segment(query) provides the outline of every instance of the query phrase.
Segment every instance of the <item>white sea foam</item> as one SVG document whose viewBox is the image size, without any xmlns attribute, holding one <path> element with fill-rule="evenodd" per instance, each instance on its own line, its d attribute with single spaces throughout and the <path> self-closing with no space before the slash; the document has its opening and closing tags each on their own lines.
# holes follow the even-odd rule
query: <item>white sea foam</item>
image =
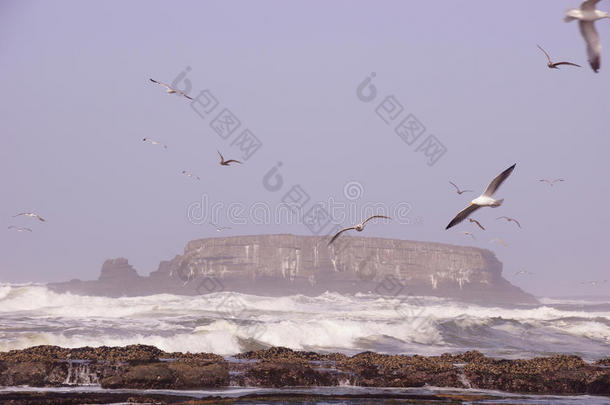
<svg viewBox="0 0 610 405">
<path fill-rule="evenodd" d="M 150 344 L 167 351 L 204 351 L 230 355 L 245 350 L 244 341 L 256 340 L 263 344 L 310 350 L 335 350 L 348 352 L 367 351 L 438 353 L 444 351 L 479 349 L 492 355 L 525 347 L 528 355 L 557 351 L 586 353 L 596 358 L 610 351 L 610 311 L 603 311 L 598 304 L 592 312 L 581 305 L 569 311 L 562 302 L 520 308 L 479 306 L 433 297 L 418 297 L 405 300 L 368 294 L 346 295 L 327 293 L 314 297 L 299 295 L 280 297 L 265 297 L 234 293 L 219 293 L 197 296 L 183 296 L 163 294 L 140 297 L 107 298 L 56 293 L 40 285 L 14 285 L 0 284 L 0 350 L 18 349 L 41 344 L 50 344 L 68 347 L 109 345 Z"/>
</svg>

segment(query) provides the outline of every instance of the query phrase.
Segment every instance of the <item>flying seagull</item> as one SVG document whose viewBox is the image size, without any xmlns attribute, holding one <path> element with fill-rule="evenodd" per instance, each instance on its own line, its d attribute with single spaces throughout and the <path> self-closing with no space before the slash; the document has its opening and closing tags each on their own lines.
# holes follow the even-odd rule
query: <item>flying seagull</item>
<svg viewBox="0 0 610 405">
<path fill-rule="evenodd" d="M 509 217 L 505 216 L 501 216 L 501 217 L 496 218 L 497 220 L 501 219 L 505 219 L 509 222 L 514 222 L 520 229 L 521 227 L 520 223 L 516 219 Z"/>
<path fill-rule="evenodd" d="M 544 182 L 552 186 L 557 182 L 561 182 L 565 181 L 564 179 L 560 178 L 553 180 L 552 181 L 548 179 L 540 179 L 539 182 Z"/>
<path fill-rule="evenodd" d="M 186 171 L 187 170 L 183 170 L 182 173 L 183 174 L 189 177 L 196 179 L 196 180 L 200 180 L 200 177 L 191 173 Z"/>
<path fill-rule="evenodd" d="M 14 229 L 18 232 L 23 232 L 25 231 L 32 232 L 32 229 L 24 227 L 20 227 L 12 226 L 12 225 L 7 228 L 9 229 Z"/>
<path fill-rule="evenodd" d="M 539 45 L 536 46 L 546 55 L 546 56 L 548 60 L 547 66 L 551 69 L 559 69 L 558 66 L 563 65 L 568 65 L 572 66 L 581 67 L 581 66 L 574 63 L 568 62 L 567 61 L 561 62 L 552 62 L 552 61 L 548 53 Z"/>
<path fill-rule="evenodd" d="M 471 223 L 475 223 L 477 226 L 483 230 L 485 230 L 485 229 L 478 220 L 470 218 L 468 218 Z"/>
<path fill-rule="evenodd" d="M 227 166 L 229 166 L 231 162 L 232 163 L 237 163 L 241 164 L 242 162 L 233 159 L 227 160 L 225 162 L 223 155 L 218 151 L 217 151 L 220 157 L 220 165 Z"/>
<path fill-rule="evenodd" d="M 487 206 L 492 207 L 497 207 L 501 205 L 504 199 L 497 200 L 492 198 L 493 195 L 504 181 L 508 178 L 517 164 L 513 164 L 513 165 L 494 178 L 482 195 L 471 201 L 467 207 L 457 214 L 453 220 L 447 225 L 445 229 L 448 229 L 461 222 L 469 216 L 473 212 L 479 208 Z"/>
<path fill-rule="evenodd" d="M 341 230 L 334 235 L 328 244 L 329 245 L 333 243 L 342 233 L 347 231 L 350 230 L 355 230 L 359 232 L 363 231 L 366 223 L 372 219 L 376 218 L 391 219 L 391 218 L 386 216 L 380 215 L 374 215 L 369 217 L 362 222 L 354 226 L 349 227 Z"/>
<path fill-rule="evenodd" d="M 161 86 L 165 88 L 167 94 L 177 94 L 181 95 L 190 100 L 194 100 L 182 91 L 173 88 L 167 84 L 160 82 L 157 81 L 151 78 L 150 81 Z"/>
<path fill-rule="evenodd" d="M 497 243 L 501 244 L 505 247 L 509 245 L 503 240 L 499 238 L 494 238 L 490 240 L 490 243 Z"/>
<path fill-rule="evenodd" d="M 229 229 L 233 229 L 230 227 L 224 227 L 218 226 L 215 224 L 211 222 L 210 223 L 211 226 L 215 227 L 215 228 L 217 232 L 221 232 L 222 230 Z"/>
<path fill-rule="evenodd" d="M 596 5 L 601 0 L 587 0 L 580 4 L 580 9 L 571 9 L 566 12 L 564 21 L 569 22 L 574 20 L 578 20 L 581 33 L 587 45 L 587 49 L 588 59 L 591 67 L 596 74 L 599 71 L 601 63 L 601 45 L 599 35 L 595 27 L 594 22 L 604 18 L 610 18 L 610 14 L 596 9 Z"/>
<path fill-rule="evenodd" d="M 156 141 L 149 138 L 143 138 L 143 142 L 148 142 L 152 144 L 153 145 L 158 145 L 162 146 L 166 149 L 167 149 L 167 145 L 161 143 Z"/>
<path fill-rule="evenodd" d="M 45 222 L 45 219 L 33 212 L 25 212 L 14 215 L 13 217 L 24 216 L 33 217 L 31 218 L 36 218 L 42 222 Z"/>
<path fill-rule="evenodd" d="M 596 286 L 600 284 L 606 283 L 609 280 L 603 280 L 599 281 L 593 281 L 581 282 L 581 284 L 588 284 L 592 286 Z"/>
<path fill-rule="evenodd" d="M 465 192 L 473 192 L 473 190 L 460 190 L 460 188 L 454 183 L 450 181 L 448 182 L 453 185 L 456 189 L 456 192 L 460 195 Z"/>
<path fill-rule="evenodd" d="M 464 235 L 469 236 L 474 240 L 476 240 L 476 238 L 472 233 L 468 232 L 462 232 Z"/>
<path fill-rule="evenodd" d="M 521 270 L 517 272 L 516 271 L 515 275 L 533 275 L 533 273 L 525 270 Z"/>
</svg>

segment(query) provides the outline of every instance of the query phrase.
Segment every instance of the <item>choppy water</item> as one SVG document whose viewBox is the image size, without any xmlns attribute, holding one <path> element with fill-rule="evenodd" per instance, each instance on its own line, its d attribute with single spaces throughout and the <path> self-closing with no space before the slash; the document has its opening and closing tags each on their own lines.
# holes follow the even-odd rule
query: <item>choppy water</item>
<svg viewBox="0 0 610 405">
<path fill-rule="evenodd" d="M 225 355 L 232 355 L 253 347 L 253 343 L 319 351 L 337 351 L 351 354 L 366 350 L 390 353 L 436 354 L 476 349 L 493 356 L 510 358 L 563 353 L 575 354 L 591 360 L 610 355 L 610 302 L 543 300 L 542 304 L 516 307 L 474 305 L 433 297 L 422 297 L 405 301 L 365 294 L 353 296 L 329 293 L 316 297 L 297 295 L 276 298 L 230 293 L 218 293 L 193 297 L 164 294 L 139 297 L 107 298 L 54 293 L 42 285 L 20 285 L 0 284 L 0 351 L 45 344 L 68 347 L 139 344 L 154 345 L 165 351 L 212 352 Z"/>
</svg>

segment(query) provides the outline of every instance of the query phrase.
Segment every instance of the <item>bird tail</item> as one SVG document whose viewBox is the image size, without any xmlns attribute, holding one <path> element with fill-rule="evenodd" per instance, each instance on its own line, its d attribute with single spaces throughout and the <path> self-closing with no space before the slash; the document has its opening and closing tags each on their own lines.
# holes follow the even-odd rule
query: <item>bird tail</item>
<svg viewBox="0 0 610 405">
<path fill-rule="evenodd" d="M 501 206 L 504 200 L 505 199 L 499 199 L 495 201 L 495 203 L 494 207 L 498 207 Z"/>
</svg>

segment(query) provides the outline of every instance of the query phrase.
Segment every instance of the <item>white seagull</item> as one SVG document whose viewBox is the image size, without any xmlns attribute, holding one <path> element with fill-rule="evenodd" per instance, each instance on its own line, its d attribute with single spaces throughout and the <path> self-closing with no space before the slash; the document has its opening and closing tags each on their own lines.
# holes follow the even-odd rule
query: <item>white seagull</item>
<svg viewBox="0 0 610 405">
<path fill-rule="evenodd" d="M 366 223 L 371 220 L 375 218 L 391 219 L 392 218 L 386 216 L 380 215 L 374 215 L 369 217 L 362 222 L 356 225 L 342 229 L 334 235 L 328 244 L 329 245 L 333 243 L 343 232 L 345 232 L 349 230 L 355 230 L 359 232 L 363 231 Z"/>
<path fill-rule="evenodd" d="M 182 173 L 183 174 L 186 176 L 190 177 L 197 180 L 200 180 L 200 177 L 189 172 L 185 170 L 183 170 Z"/>
<path fill-rule="evenodd" d="M 517 272 L 516 271 L 515 275 L 533 275 L 533 273 L 526 270 L 521 270 Z"/>
<path fill-rule="evenodd" d="M 473 192 L 473 190 L 462 190 L 454 183 L 450 181 L 448 182 L 455 187 L 457 193 L 460 195 L 463 193 L 468 192 Z"/>
<path fill-rule="evenodd" d="M 216 231 L 219 232 L 220 232 L 227 229 L 232 229 L 231 227 L 219 226 L 211 222 L 210 221 L 210 225 L 214 227 L 215 227 Z"/>
<path fill-rule="evenodd" d="M 596 5 L 601 0 L 587 0 L 580 4 L 580 9 L 571 9 L 566 12 L 564 21 L 569 22 L 575 20 L 579 20 L 579 27 L 582 35 L 587 45 L 587 49 L 588 59 L 592 69 L 597 73 L 599 71 L 601 63 L 601 45 L 599 35 L 595 27 L 594 22 L 604 18 L 610 18 L 610 14 L 596 9 Z"/>
<path fill-rule="evenodd" d="M 32 232 L 32 229 L 24 227 L 20 227 L 12 226 L 12 225 L 7 228 L 9 229 L 14 229 L 18 232 L 23 232 L 25 231 Z"/>
<path fill-rule="evenodd" d="M 165 88 L 167 94 L 177 94 L 181 95 L 190 100 L 194 100 L 182 91 L 173 88 L 167 84 L 160 82 L 157 81 L 151 78 L 150 81 L 161 86 Z"/>
<path fill-rule="evenodd" d="M 464 235 L 469 236 L 474 240 L 476 240 L 476 238 L 472 233 L 468 232 L 462 232 Z"/>
<path fill-rule="evenodd" d="M 153 140 L 149 138 L 143 138 L 143 140 L 141 141 L 151 143 L 153 145 L 158 145 L 163 146 L 163 148 L 167 149 L 167 145 L 161 143 L 157 141 Z"/>
<path fill-rule="evenodd" d="M 23 216 L 27 216 L 32 218 L 36 218 L 42 222 L 45 222 L 45 219 L 33 212 L 25 212 L 14 215 L 13 217 Z"/>
<path fill-rule="evenodd" d="M 521 227 L 519 221 L 513 218 L 505 216 L 501 216 L 501 217 L 496 218 L 496 220 L 502 219 L 506 219 L 509 222 L 514 222 L 520 229 Z"/>
<path fill-rule="evenodd" d="M 461 222 L 469 216 L 473 212 L 479 208 L 487 206 L 496 208 L 501 205 L 504 199 L 497 199 L 492 198 L 493 195 L 504 181 L 506 180 L 515 168 L 516 164 L 513 165 L 494 178 L 482 195 L 471 201 L 467 207 L 457 214 L 453 220 L 447 225 L 445 229 L 448 229 Z"/>
<path fill-rule="evenodd" d="M 562 182 L 565 181 L 564 179 L 560 178 L 552 180 L 546 179 L 540 179 L 539 182 L 543 182 L 549 184 L 551 186 L 558 182 Z"/>
<path fill-rule="evenodd" d="M 490 240 L 490 243 L 497 243 L 501 244 L 506 247 L 509 245 L 505 242 L 505 241 L 497 237 Z"/>
</svg>

